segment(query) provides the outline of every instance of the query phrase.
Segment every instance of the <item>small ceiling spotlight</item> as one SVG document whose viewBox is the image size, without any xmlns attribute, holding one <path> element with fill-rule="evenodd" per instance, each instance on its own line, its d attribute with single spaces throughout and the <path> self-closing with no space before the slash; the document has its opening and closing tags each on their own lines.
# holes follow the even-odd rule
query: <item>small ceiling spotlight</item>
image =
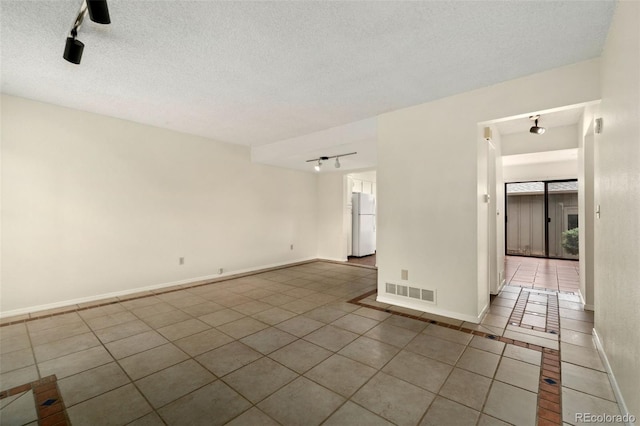
<svg viewBox="0 0 640 426">
<path fill-rule="evenodd" d="M 530 120 L 533 120 L 535 124 L 529 129 L 530 133 L 537 134 L 541 134 L 545 133 L 546 129 L 546 128 L 538 126 L 538 121 L 540 117 L 539 115 L 535 115 L 533 116 L 529 116 Z"/>
<path fill-rule="evenodd" d="M 91 20 L 97 23 L 104 24 L 108 24 L 111 22 L 106 0 L 83 0 L 77 16 L 69 35 L 66 40 L 65 48 L 63 58 L 68 61 L 75 64 L 80 64 L 82 57 L 84 45 L 81 41 L 77 40 L 78 31 L 82 24 L 88 11 Z"/>
<path fill-rule="evenodd" d="M 330 159 L 335 158 L 336 159 L 335 164 L 334 163 L 335 168 L 340 168 L 341 164 L 338 157 L 342 157 L 357 154 L 357 152 L 350 152 L 352 153 L 348 153 L 331 156 L 321 156 L 317 158 L 306 160 L 306 162 L 317 162 L 317 163 L 314 167 L 315 172 L 320 172 L 323 161 L 326 161 Z"/>
</svg>

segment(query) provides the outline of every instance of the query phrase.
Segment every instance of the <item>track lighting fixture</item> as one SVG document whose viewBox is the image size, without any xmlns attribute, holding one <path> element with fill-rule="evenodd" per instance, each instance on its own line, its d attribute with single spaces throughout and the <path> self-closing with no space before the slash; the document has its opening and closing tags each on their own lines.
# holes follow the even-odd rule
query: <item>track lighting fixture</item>
<svg viewBox="0 0 640 426">
<path fill-rule="evenodd" d="M 63 58 L 68 61 L 75 64 L 80 64 L 82 57 L 84 45 L 81 41 L 77 40 L 78 31 L 82 24 L 88 11 L 91 20 L 97 23 L 104 24 L 108 24 L 111 22 L 106 0 L 83 0 L 77 16 L 69 35 L 66 40 L 65 48 Z"/>
<path fill-rule="evenodd" d="M 324 161 L 334 158 L 336 159 L 334 166 L 336 168 L 340 168 L 341 166 L 339 159 L 341 157 L 358 154 L 356 153 L 358 152 L 350 152 L 352 153 L 348 153 L 331 156 L 321 156 L 317 158 L 308 160 L 305 162 L 317 162 L 317 163 L 314 167 L 315 172 L 319 172 Z"/>
<path fill-rule="evenodd" d="M 529 116 L 530 120 L 533 120 L 535 124 L 530 129 L 530 133 L 537 134 L 541 134 L 545 133 L 546 129 L 546 128 L 538 126 L 538 121 L 540 117 L 539 115 L 535 115 L 533 116 Z"/>
</svg>

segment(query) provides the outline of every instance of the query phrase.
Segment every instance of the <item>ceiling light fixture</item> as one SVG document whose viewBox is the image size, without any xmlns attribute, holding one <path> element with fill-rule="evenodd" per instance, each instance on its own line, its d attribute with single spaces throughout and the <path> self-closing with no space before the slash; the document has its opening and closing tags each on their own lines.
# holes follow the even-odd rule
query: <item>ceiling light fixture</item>
<svg viewBox="0 0 640 426">
<path fill-rule="evenodd" d="M 322 162 L 334 158 L 336 159 L 335 164 L 334 163 L 335 168 L 340 168 L 341 166 L 339 159 L 339 157 L 341 157 L 358 154 L 356 153 L 358 152 L 350 152 L 352 153 L 348 153 L 331 156 L 321 156 L 317 158 L 306 160 L 306 162 L 317 162 L 317 163 L 314 167 L 315 171 L 318 172 L 321 170 Z"/>
<path fill-rule="evenodd" d="M 533 120 L 535 124 L 529 129 L 530 133 L 537 134 L 541 134 L 545 133 L 546 129 L 543 127 L 539 127 L 538 125 L 538 121 L 540 117 L 539 115 L 535 115 L 533 116 L 529 116 L 530 120 Z"/>
<path fill-rule="evenodd" d="M 63 58 L 68 61 L 75 64 L 80 64 L 82 57 L 84 45 L 81 41 L 77 40 L 78 31 L 82 24 L 88 11 L 91 20 L 97 23 L 104 24 L 110 24 L 110 17 L 106 0 L 83 0 L 77 16 L 69 35 L 66 40 L 65 48 Z"/>
</svg>

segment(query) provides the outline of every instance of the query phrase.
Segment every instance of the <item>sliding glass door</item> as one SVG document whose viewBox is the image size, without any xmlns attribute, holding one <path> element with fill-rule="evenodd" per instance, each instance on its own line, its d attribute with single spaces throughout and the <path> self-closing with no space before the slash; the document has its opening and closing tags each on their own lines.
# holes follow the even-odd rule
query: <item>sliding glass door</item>
<svg viewBox="0 0 640 426">
<path fill-rule="evenodd" d="M 546 181 L 506 183 L 506 210 L 505 223 L 506 254 L 528 256 L 567 259 L 578 259 L 577 243 L 578 239 L 578 213 L 577 180 Z"/>
</svg>

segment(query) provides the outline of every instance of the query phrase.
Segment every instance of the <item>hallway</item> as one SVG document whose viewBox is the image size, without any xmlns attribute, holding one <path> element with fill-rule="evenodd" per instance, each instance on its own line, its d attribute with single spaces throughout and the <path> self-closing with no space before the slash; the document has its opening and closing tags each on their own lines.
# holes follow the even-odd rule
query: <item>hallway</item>
<svg viewBox="0 0 640 426">
<path fill-rule="evenodd" d="M 505 279 L 507 285 L 521 287 L 552 291 L 559 291 L 563 293 L 571 293 L 578 294 L 579 290 L 579 261 L 516 256 L 505 256 Z"/>
</svg>

